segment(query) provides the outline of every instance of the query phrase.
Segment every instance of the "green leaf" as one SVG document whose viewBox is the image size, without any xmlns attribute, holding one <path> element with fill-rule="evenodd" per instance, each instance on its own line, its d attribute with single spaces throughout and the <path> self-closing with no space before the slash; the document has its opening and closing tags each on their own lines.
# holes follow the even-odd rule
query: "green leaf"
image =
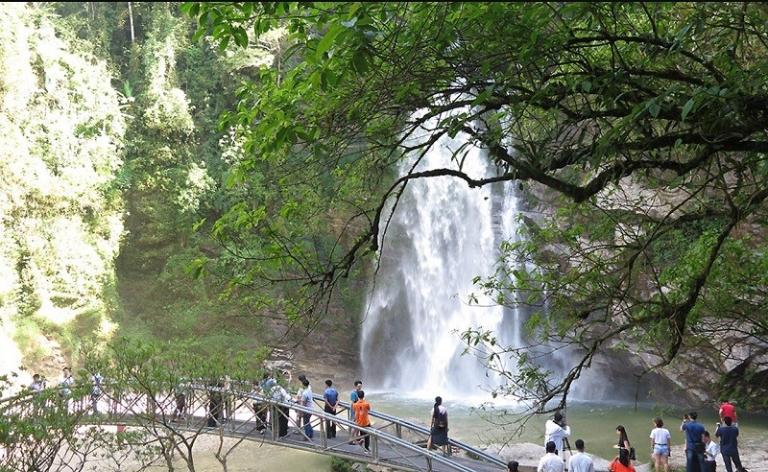
<svg viewBox="0 0 768 472">
<path fill-rule="evenodd" d="M 240 27 L 236 27 L 238 28 L 233 29 L 232 33 L 235 44 L 241 47 L 248 47 L 249 39 L 247 33 L 244 28 Z"/>
<path fill-rule="evenodd" d="M 684 122 L 687 116 L 693 108 L 695 101 L 693 97 L 692 97 L 685 103 L 682 109 L 681 118 Z"/>
<path fill-rule="evenodd" d="M 654 101 L 649 104 L 648 109 L 652 117 L 657 118 L 659 114 L 661 109 L 660 105 L 656 102 Z"/>
<path fill-rule="evenodd" d="M 323 56 L 331 47 L 338 36 L 343 30 L 343 27 L 339 24 L 335 24 L 331 26 L 322 39 L 318 44 L 315 57 L 319 60 L 322 60 Z"/>
</svg>

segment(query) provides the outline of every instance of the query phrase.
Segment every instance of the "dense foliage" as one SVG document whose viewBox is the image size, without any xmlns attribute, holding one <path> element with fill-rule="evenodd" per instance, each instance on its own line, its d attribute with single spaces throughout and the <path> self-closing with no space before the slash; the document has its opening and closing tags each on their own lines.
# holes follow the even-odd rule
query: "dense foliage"
<svg viewBox="0 0 768 472">
<path fill-rule="evenodd" d="M 63 339 L 71 338 L 77 330 L 71 324 L 75 319 L 96 331 L 97 336 L 107 336 L 109 314 L 113 308 L 114 263 L 123 229 L 123 204 L 119 190 L 118 177 L 122 162 L 123 139 L 126 128 L 121 97 L 110 85 L 107 64 L 62 36 L 47 10 L 14 4 L 5 6 L 0 15 L 0 122 L 3 132 L 0 138 L 0 319 L 24 349 L 27 360 L 33 362 L 46 355 L 46 336 L 57 335 Z M 7 342 L 7 361 L 19 360 L 12 352 L 13 343 Z"/>
<path fill-rule="evenodd" d="M 497 277 L 478 281 L 480 290 L 498 303 L 532 305 L 538 311 L 528 321 L 532 344 L 542 339 L 576 345 L 578 354 L 562 382 L 554 382 L 533 363 L 527 346 L 506 348 L 488 361 L 511 379 L 505 392 L 533 400 L 541 410 L 551 398 L 565 402 L 572 383 L 598 354 L 613 346 L 641 351 L 648 370 L 657 370 L 688 354 L 695 368 L 721 373 L 722 389 L 755 403 L 765 403 L 767 341 L 765 227 L 768 175 L 766 123 L 768 53 L 767 8 L 755 3 L 293 3 L 192 3 L 184 7 L 200 21 L 200 35 L 211 34 L 225 49 L 233 43 L 244 47 L 276 27 L 287 28 L 293 63 L 288 69 L 263 69 L 258 82 L 242 86 L 238 105 L 224 121 L 244 137 L 245 158 L 237 164 L 231 183 L 235 188 L 258 184 L 277 171 L 280 198 L 252 198 L 232 206 L 217 222 L 216 233 L 233 243 L 258 240 L 242 257 L 250 263 L 245 279 L 297 283 L 304 300 L 301 313 L 313 320 L 337 281 L 364 256 L 379 248 L 386 225 L 381 219 L 413 178 L 450 178 L 473 187 L 501 182 L 526 184 L 529 195 L 545 199 L 548 218 L 528 220 L 527 239 L 505 243 Z M 442 135 L 461 136 L 469 145 L 482 147 L 499 168 L 495 177 L 468 175 L 463 168 L 468 148 L 461 148 L 443 168 L 412 170 L 382 187 L 382 175 L 406 153 L 422 156 Z M 316 215 L 341 209 L 352 217 L 338 238 L 357 241 L 348 249 L 315 241 Z M 468 342 L 495 344 L 493 334 L 474 327 L 465 333 Z M 512 355 L 520 366 L 510 371 L 497 361 Z M 531 261 L 537 270 L 526 270 L 521 261 Z M 427 131 L 429 139 L 408 139 Z M 507 296 L 520 289 L 525 297 Z M 728 372 L 739 372 L 729 383 Z"/>
</svg>

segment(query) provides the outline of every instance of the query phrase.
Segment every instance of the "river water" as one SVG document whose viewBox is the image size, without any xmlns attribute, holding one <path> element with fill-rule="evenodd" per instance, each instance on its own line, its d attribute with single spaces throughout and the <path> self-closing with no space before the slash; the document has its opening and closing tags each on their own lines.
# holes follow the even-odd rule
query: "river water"
<svg viewBox="0 0 768 472">
<path fill-rule="evenodd" d="M 685 441 L 679 427 L 683 410 L 660 405 L 641 405 L 636 411 L 632 405 L 575 403 L 567 409 L 567 420 L 572 429 L 571 445 L 578 438 L 585 440 L 587 452 L 610 460 L 616 453 L 613 447 L 617 440 L 615 427 L 620 424 L 625 426 L 633 446 L 637 449 L 638 463 L 649 462 L 650 450 L 648 436 L 652 427 L 651 421 L 656 416 L 661 416 L 672 434 L 673 454 L 682 455 L 677 448 Z M 546 418 L 535 417 L 529 421 L 521 435 L 513 434 L 514 425 L 500 427 L 499 422 L 509 422 L 519 418 L 516 407 L 499 405 L 485 410 L 447 399 L 445 403 L 449 411 L 449 436 L 478 447 L 511 443 L 503 453 L 507 457 L 515 458 L 515 444 L 528 443 L 543 445 L 543 425 Z M 257 472 L 278 471 L 283 472 L 330 471 L 330 459 L 320 455 L 262 444 L 247 442 L 236 448 L 230 457 L 228 464 L 230 472 Z M 395 394 L 370 392 L 369 399 L 374 409 L 422 423 L 429 421 L 432 404 L 428 401 L 403 397 Z M 752 448 L 761 448 L 764 452 L 768 437 L 768 417 L 740 413 L 740 443 L 744 458 Z M 197 471 L 214 472 L 223 470 L 212 454 L 218 443 L 218 437 L 210 435 L 201 438 L 196 450 Z M 700 411 L 700 421 L 713 433 L 716 420 L 716 411 Z M 744 462 L 751 472 L 766 470 L 763 464 Z M 178 470 L 186 470 L 180 462 Z M 162 466 L 152 470 L 165 470 Z M 673 458 L 679 462 L 681 457 Z M 226 444 L 233 444 L 231 439 Z"/>
</svg>

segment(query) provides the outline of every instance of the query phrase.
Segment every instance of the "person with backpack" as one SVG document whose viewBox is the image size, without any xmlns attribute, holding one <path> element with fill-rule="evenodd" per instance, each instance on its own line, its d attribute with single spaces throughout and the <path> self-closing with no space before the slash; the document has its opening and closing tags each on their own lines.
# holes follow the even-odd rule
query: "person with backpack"
<svg viewBox="0 0 768 472">
<path fill-rule="evenodd" d="M 442 403 L 442 397 L 436 396 L 432 412 L 430 435 L 427 445 L 427 449 L 430 450 L 434 444 L 434 446 L 442 446 L 444 453 L 447 453 L 447 447 L 449 443 L 448 434 L 448 417 L 447 408 Z"/>
</svg>

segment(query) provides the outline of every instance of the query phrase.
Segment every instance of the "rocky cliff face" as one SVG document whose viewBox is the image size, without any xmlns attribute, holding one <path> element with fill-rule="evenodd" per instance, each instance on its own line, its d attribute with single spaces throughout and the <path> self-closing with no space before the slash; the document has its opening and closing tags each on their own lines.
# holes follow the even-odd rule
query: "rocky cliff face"
<svg viewBox="0 0 768 472">
<path fill-rule="evenodd" d="M 698 309 L 690 315 L 680 348 L 672 362 L 665 362 L 659 336 L 665 336 L 664 331 L 649 333 L 637 329 L 627 330 L 615 337 L 595 359 L 580 383 L 598 384 L 601 379 L 624 379 L 613 387 L 607 398 L 646 401 L 659 401 L 687 406 L 712 405 L 724 395 L 740 398 L 756 409 L 766 408 L 764 393 L 768 387 L 768 345 L 765 338 L 754 334 L 766 331 L 758 325 L 766 316 L 758 313 L 751 317 L 718 318 L 719 314 L 709 309 Z M 595 210 L 608 211 L 618 208 L 625 212 L 629 208 L 647 212 L 642 216 L 663 219 L 683 204 L 686 195 L 671 190 L 655 191 L 645 188 L 635 180 L 625 178 L 616 184 L 619 191 L 600 196 L 601 200 L 595 203 Z M 529 212 L 523 219 L 534 235 L 548 221 L 557 221 L 557 209 L 563 203 L 554 192 L 541 187 L 529 186 L 527 190 Z M 652 285 L 660 276 L 639 270 L 633 277 L 637 299 L 650 299 L 655 291 Z M 734 229 L 735 238 L 746 236 L 746 240 L 759 241 L 766 239 L 760 225 L 748 224 Z M 565 248 L 552 245 L 548 254 L 565 267 L 573 263 L 574 258 Z M 626 244 L 624 237 L 633 230 L 630 226 L 617 224 L 610 232 L 616 238 L 606 244 Z M 604 317 L 606 325 L 593 328 L 600 334 L 610 323 L 621 322 L 623 314 L 616 310 L 615 314 Z M 706 287 L 697 303 L 706 304 L 710 302 Z M 714 270 L 708 282 L 715 284 L 723 274 Z M 578 236 L 589 242 L 589 230 Z M 666 254 L 661 253 L 651 257 L 665 258 Z M 678 253 L 668 257 L 679 257 Z"/>
</svg>

